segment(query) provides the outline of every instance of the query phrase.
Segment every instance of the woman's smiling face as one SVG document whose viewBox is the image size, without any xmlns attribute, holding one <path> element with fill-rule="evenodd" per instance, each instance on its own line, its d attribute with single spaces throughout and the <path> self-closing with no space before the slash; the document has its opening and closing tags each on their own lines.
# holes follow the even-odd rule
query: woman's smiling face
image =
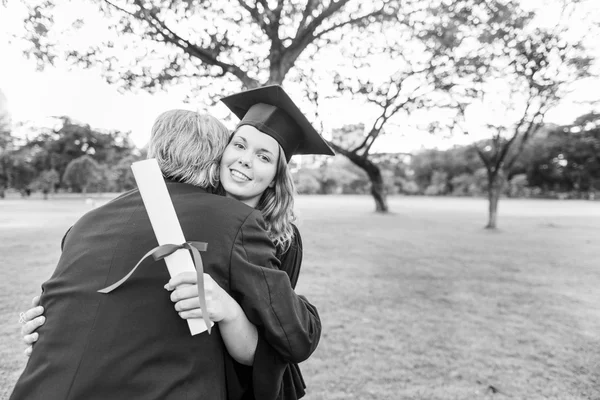
<svg viewBox="0 0 600 400">
<path fill-rule="evenodd" d="M 279 145 L 276 140 L 253 127 L 248 125 L 243 125 L 238 128 L 223 154 L 220 165 L 220 181 L 228 196 L 239 200 L 252 207 L 256 207 L 264 191 L 269 187 L 273 187 L 279 156 Z"/>
</svg>

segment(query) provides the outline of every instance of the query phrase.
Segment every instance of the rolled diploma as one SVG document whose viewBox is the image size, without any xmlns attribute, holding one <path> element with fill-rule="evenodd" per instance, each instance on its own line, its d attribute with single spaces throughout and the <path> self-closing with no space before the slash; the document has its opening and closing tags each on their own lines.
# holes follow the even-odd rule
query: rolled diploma
<svg viewBox="0 0 600 400">
<path fill-rule="evenodd" d="M 156 159 L 149 159 L 133 163 L 131 167 L 144 204 L 157 240 L 159 245 L 170 244 L 181 244 L 186 242 L 165 182 Z M 171 278 L 183 272 L 196 272 L 191 256 L 187 250 L 182 249 L 164 258 Z M 195 335 L 208 330 L 202 318 L 195 318 L 187 320 L 191 334 Z"/>
</svg>

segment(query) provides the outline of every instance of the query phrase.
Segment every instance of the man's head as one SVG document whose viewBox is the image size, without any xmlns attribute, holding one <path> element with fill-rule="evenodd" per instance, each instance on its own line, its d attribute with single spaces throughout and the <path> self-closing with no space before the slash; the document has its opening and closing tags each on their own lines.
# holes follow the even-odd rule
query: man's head
<svg viewBox="0 0 600 400">
<path fill-rule="evenodd" d="M 201 114 L 196 112 L 184 110 L 170 110 L 159 115 L 152 128 L 148 151 L 148 158 L 156 158 L 163 175 L 167 178 L 205 188 L 213 187 L 217 185 L 219 177 L 219 160 L 229 140 L 230 132 L 221 122 L 209 114 Z"/>
</svg>

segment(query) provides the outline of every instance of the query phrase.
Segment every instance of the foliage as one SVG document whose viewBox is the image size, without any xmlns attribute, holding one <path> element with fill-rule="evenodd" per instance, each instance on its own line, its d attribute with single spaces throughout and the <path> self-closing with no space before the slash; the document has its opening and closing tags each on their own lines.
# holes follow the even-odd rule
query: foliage
<svg viewBox="0 0 600 400">
<path fill-rule="evenodd" d="M 298 183 L 307 193 L 316 191 L 315 179 L 320 185 L 318 192 L 372 192 L 378 211 L 387 211 L 386 194 L 395 192 L 480 195 L 480 167 L 486 167 L 486 179 L 511 181 L 518 174 L 526 174 L 528 184 L 560 178 L 559 186 L 580 179 L 577 188 L 595 185 L 592 177 L 583 176 L 575 167 L 585 161 L 575 161 L 559 174 L 554 166 L 550 176 L 520 160 L 532 138 L 541 133 L 546 112 L 564 96 L 571 82 L 586 76 L 592 59 L 580 41 L 568 39 L 566 23 L 546 28 L 534 23 L 535 15 L 513 0 L 424 0 L 365 2 L 353 0 L 323 1 L 251 1 L 217 2 L 178 0 L 157 3 L 146 0 L 88 0 L 85 4 L 102 13 L 107 30 L 88 43 L 75 45 L 68 37 L 90 28 L 85 20 L 75 20 L 65 33 L 57 26 L 62 10 L 74 3 L 68 0 L 34 0 L 27 2 L 29 12 L 24 25 L 24 37 L 29 46 L 26 51 L 43 68 L 65 58 L 69 64 L 92 68 L 101 67 L 104 78 L 124 89 L 153 91 L 179 85 L 189 89 L 188 96 L 213 98 L 225 91 L 285 81 L 303 89 L 318 114 L 320 101 L 334 92 L 352 95 L 377 111 L 373 120 L 335 130 L 331 146 L 362 169 L 362 173 L 327 164 L 316 173 L 298 175 Z M 489 105 L 491 94 L 499 87 L 505 88 L 499 109 L 508 110 L 507 118 L 490 118 L 484 129 L 492 137 L 474 146 L 413 157 L 411 170 L 397 155 L 384 162 L 371 151 L 376 140 L 384 134 L 401 135 L 406 117 L 428 110 L 451 110 L 450 122 L 437 121 L 429 126 L 432 132 L 446 128 L 468 132 L 467 125 L 457 125 L 471 104 Z M 70 161 L 87 153 L 104 166 L 101 190 L 122 190 L 131 184 L 126 162 L 120 162 L 134 152 L 126 147 L 111 156 L 102 153 L 102 148 L 115 149 L 114 143 L 89 150 L 93 130 L 65 120 L 59 136 L 65 138 L 65 144 L 56 140 L 57 129 L 31 143 L 25 158 L 39 171 L 55 168 L 61 175 Z M 340 54 L 324 74 L 316 73 L 315 58 L 324 48 Z M 573 9 L 578 1 L 564 0 L 565 10 Z M 543 165 L 550 166 L 541 155 L 552 152 L 547 148 L 536 159 Z M 385 66 L 383 73 L 371 74 L 373 65 Z"/>
<path fill-rule="evenodd" d="M 41 191 L 46 194 L 55 191 L 60 182 L 60 178 L 59 173 L 54 169 L 42 171 L 41 174 L 28 186 L 33 190 L 37 190 Z"/>
<path fill-rule="evenodd" d="M 97 191 L 122 191 L 134 187 L 134 181 L 129 168 L 132 163 L 142 158 L 141 152 L 135 149 L 126 132 L 96 130 L 85 124 L 76 123 L 67 117 L 55 118 L 56 126 L 49 128 L 33 128 L 37 133 L 32 139 L 18 146 L 13 142 L 6 150 L 0 150 L 0 187 L 9 187 L 19 190 L 29 189 L 49 192 L 57 189 L 66 173 L 67 166 L 73 161 L 86 155 L 91 157 L 99 166 L 100 175 L 85 188 Z M 69 185 L 78 190 L 83 190 L 84 186 L 78 185 L 69 180 Z"/>
<path fill-rule="evenodd" d="M 419 186 L 415 181 L 411 180 L 401 177 L 396 177 L 395 181 L 395 185 L 399 193 L 407 195 L 415 195 L 420 194 L 421 190 Z"/>
<path fill-rule="evenodd" d="M 596 191 L 600 190 L 600 115 L 593 113 L 588 113 L 576 119 L 573 124 L 557 127 L 550 131 L 544 143 L 538 145 L 527 172 L 528 179 L 532 185 L 539 187 L 545 191 L 552 190 L 558 192 L 566 192 L 573 191 L 581 193 Z"/>
<path fill-rule="evenodd" d="M 305 169 L 299 169 L 294 175 L 294 180 L 296 187 L 297 192 L 300 194 L 315 194 L 320 193 L 321 186 L 320 182 L 318 178 L 318 173 L 315 172 L 315 170 Z"/>
<path fill-rule="evenodd" d="M 320 168 L 319 174 L 322 193 L 327 194 L 356 193 L 364 193 L 364 187 L 368 185 L 368 179 L 363 171 L 350 163 L 349 160 L 340 157 Z"/>
<path fill-rule="evenodd" d="M 37 172 L 30 162 L 30 158 L 26 151 L 15 150 L 17 151 L 7 151 L 0 153 L 0 187 L 13 188 L 18 190 L 22 190 L 28 187 L 37 174 Z"/>
<path fill-rule="evenodd" d="M 121 159 L 132 153 L 134 147 L 129 138 L 129 133 L 118 131 L 101 131 L 92 128 L 88 125 L 75 122 L 68 117 L 59 117 L 57 121 L 57 126 L 50 129 L 45 129 L 25 145 L 31 150 L 32 158 L 31 162 L 36 170 L 56 169 L 61 176 L 65 173 L 66 167 L 71 161 L 84 155 L 91 155 L 96 162 L 110 165 L 118 163 Z"/>
<path fill-rule="evenodd" d="M 30 45 L 25 53 L 36 59 L 41 69 L 65 57 L 70 63 L 89 68 L 100 64 L 106 80 L 128 90 L 139 89 L 153 91 L 175 85 L 185 85 L 190 91 L 187 97 L 218 97 L 235 81 L 246 89 L 274 83 L 281 84 L 292 70 L 292 78 L 307 93 L 307 98 L 317 105 L 320 98 L 313 78 L 314 69 L 308 61 L 322 49 L 341 42 L 349 32 L 355 31 L 362 35 L 370 33 L 386 23 L 395 24 L 402 9 L 399 0 L 385 0 L 377 2 L 364 2 L 353 0 L 319 1 L 256 1 L 218 2 L 177 0 L 159 3 L 142 0 L 124 0 L 118 3 L 106 0 L 91 0 L 90 3 L 101 11 L 109 25 L 104 35 L 96 35 L 99 41 L 79 47 L 61 46 L 57 38 L 69 36 L 57 33 L 54 16 L 60 14 L 60 7 L 69 4 L 67 0 L 36 0 L 29 2 L 24 37 Z M 378 210 L 386 212 L 384 184 L 379 170 L 367 160 L 362 165 L 372 182 L 372 192 L 376 199 Z M 71 31 L 85 29 L 84 20 L 75 20 Z"/>
<path fill-rule="evenodd" d="M 522 8 L 521 3 L 514 1 L 492 0 L 475 0 L 457 4 L 442 1 L 437 9 L 444 32 L 445 40 L 457 44 L 454 54 L 466 54 L 458 63 L 464 66 L 447 92 L 448 106 L 453 107 L 456 113 L 448 122 L 451 130 L 468 133 L 470 127 L 459 122 L 462 117 L 468 119 L 469 106 L 475 104 L 489 111 L 488 119 L 481 130 L 489 133 L 491 140 L 480 142 L 483 146 L 474 145 L 488 172 L 489 218 L 487 227 L 496 228 L 497 203 L 503 188 L 503 184 L 529 140 L 537 134 L 543 125 L 546 114 L 567 94 L 573 83 L 590 75 L 589 68 L 594 59 L 583 43 L 583 39 L 575 40 L 569 31 L 569 24 L 561 21 L 550 27 L 544 27 L 533 24 L 535 14 Z M 578 2 L 564 0 L 563 14 L 574 10 Z M 438 129 L 439 125 L 435 124 L 432 129 Z"/>
<path fill-rule="evenodd" d="M 526 174 L 518 174 L 513 176 L 511 180 L 508 183 L 507 192 L 508 196 L 513 197 L 529 197 L 532 190 L 527 187 L 529 186 Z"/>
<path fill-rule="evenodd" d="M 137 187 L 133 173 L 131 169 L 131 164 L 144 158 L 140 156 L 134 155 L 130 155 L 120 160 L 118 164 L 111 168 L 111 189 L 115 191 L 124 191 L 133 189 Z"/>
<path fill-rule="evenodd" d="M 448 191 L 448 174 L 443 171 L 435 170 L 432 175 L 430 184 L 425 190 L 424 194 L 429 195 L 445 195 Z"/>
<path fill-rule="evenodd" d="M 484 99 L 491 86 L 502 84 L 510 89 L 507 107 L 523 117 L 504 124 L 491 123 L 489 129 L 498 133 L 497 149 L 491 152 L 480 151 L 481 158 L 495 177 L 512 144 L 521 149 L 541 124 L 546 111 L 564 95 L 564 86 L 583 75 L 592 60 L 579 43 L 563 39 L 563 27 L 547 29 L 532 25 L 533 13 L 522 9 L 515 0 L 424 0 L 363 2 L 355 0 L 319 1 L 246 1 L 220 2 L 177 0 L 162 2 L 143 0 L 89 0 L 85 4 L 103 14 L 107 29 L 89 43 L 74 45 L 68 38 L 88 28 L 85 20 L 77 19 L 64 33 L 55 23 L 64 8 L 72 3 L 68 0 L 31 0 L 23 36 L 29 45 L 26 51 L 43 68 L 65 58 L 71 64 L 91 68 L 101 67 L 105 79 L 124 89 L 153 91 L 177 85 L 189 89 L 188 97 L 213 99 L 227 91 L 287 81 L 303 90 L 318 116 L 320 101 L 329 95 L 321 83 L 329 82 L 334 91 L 351 94 L 378 110 L 376 117 L 361 128 L 346 131 L 350 140 L 338 135 L 332 142 L 334 149 L 365 170 L 378 211 L 386 211 L 387 184 L 377 162 L 373 162 L 371 151 L 374 142 L 392 126 L 402 127 L 402 118 L 426 109 L 451 108 L 461 115 L 469 104 Z M 340 53 L 339 62 L 329 67 L 324 79 L 312 62 L 324 48 Z M 373 65 L 388 65 L 387 71 L 375 74 L 369 72 Z M 473 171 L 448 172 L 449 191 L 453 177 Z M 515 163 L 519 152 L 514 150 L 510 163 Z M 436 122 L 429 127 L 435 131 L 442 123 Z M 565 0 L 569 6 L 578 2 Z"/>
<path fill-rule="evenodd" d="M 0 153 L 9 150 L 14 140 L 12 136 L 11 131 L 10 120 L 8 116 L 0 113 Z"/>
<path fill-rule="evenodd" d="M 340 40 L 342 33 L 356 27 L 360 28 L 396 16 L 398 1 L 364 2 L 346 0 L 328 1 L 280 1 L 276 2 L 239 0 L 231 2 L 194 1 L 178 0 L 163 2 L 153 2 L 146 0 L 132 0 L 114 1 L 90 0 L 89 4 L 104 15 L 108 29 L 96 41 L 82 46 L 61 46 L 57 37 L 69 37 L 86 28 L 85 20 L 75 20 L 69 32 L 60 32 L 60 27 L 55 27 L 56 15 L 71 2 L 67 0 L 35 0 L 28 2 L 29 14 L 25 22 L 27 30 L 25 37 L 32 45 L 26 51 L 43 67 L 65 57 L 72 63 L 86 67 L 102 65 L 105 78 L 127 90 L 140 89 L 152 91 L 183 83 L 191 89 L 190 96 L 200 94 L 200 90 L 217 94 L 227 82 L 236 81 L 249 88 L 269 83 L 281 83 L 303 54 L 312 56 L 320 49 Z"/>
<path fill-rule="evenodd" d="M 103 170 L 97 162 L 93 158 L 88 155 L 84 155 L 73 160 L 68 164 L 63 177 L 64 182 L 75 191 L 86 193 L 89 187 L 100 182 L 102 178 Z"/>
<path fill-rule="evenodd" d="M 463 175 L 470 176 L 483 166 L 474 148 L 467 146 L 458 146 L 445 151 L 434 149 L 424 150 L 413 155 L 410 166 L 413 173 L 413 178 L 419 186 L 425 188 L 432 184 L 433 175 L 437 171 L 443 171 L 446 175 L 446 182 L 447 188 L 440 192 L 445 193 L 446 191 L 453 192 L 454 182 L 461 185 L 460 180 L 454 181 L 454 178 Z M 436 183 L 441 185 L 441 182 Z"/>
<path fill-rule="evenodd" d="M 539 133 L 525 145 L 520 157 L 508 174 L 503 173 L 496 178 L 502 188 L 500 194 L 511 197 L 559 197 L 588 198 L 600 190 L 600 114 L 590 113 L 578 117 L 572 124 L 562 126 L 547 124 L 541 127 Z M 477 154 L 476 146 L 485 149 L 490 140 L 483 140 L 474 145 L 458 146 L 446 150 L 430 149 L 417 152 L 410 157 L 400 154 L 374 154 L 373 159 L 377 161 L 386 182 L 388 193 L 465 196 L 484 196 L 488 189 L 489 172 Z M 368 193 L 368 180 L 360 170 L 342 157 L 337 157 L 336 162 L 327 164 L 319 169 L 300 169 L 299 174 L 310 174 L 314 189 L 305 193 L 335 192 L 340 193 Z M 316 189 L 316 181 L 324 183 L 324 188 Z M 359 174 L 353 177 L 348 171 Z"/>
</svg>

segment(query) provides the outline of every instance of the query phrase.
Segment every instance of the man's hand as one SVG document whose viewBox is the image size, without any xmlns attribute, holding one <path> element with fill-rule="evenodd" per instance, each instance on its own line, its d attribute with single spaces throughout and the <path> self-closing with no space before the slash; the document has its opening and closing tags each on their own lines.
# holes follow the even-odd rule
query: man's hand
<svg viewBox="0 0 600 400">
<path fill-rule="evenodd" d="M 197 276 L 195 272 L 184 272 L 174 277 L 165 285 L 165 289 L 172 291 L 170 298 L 175 304 L 175 309 L 179 314 L 182 319 L 202 318 L 204 312 L 200 308 L 200 302 L 198 296 Z M 208 315 L 210 320 L 214 322 L 226 322 L 231 321 L 237 318 L 241 309 L 234 299 L 215 282 L 208 274 L 204 274 L 204 285 Z"/>
</svg>

